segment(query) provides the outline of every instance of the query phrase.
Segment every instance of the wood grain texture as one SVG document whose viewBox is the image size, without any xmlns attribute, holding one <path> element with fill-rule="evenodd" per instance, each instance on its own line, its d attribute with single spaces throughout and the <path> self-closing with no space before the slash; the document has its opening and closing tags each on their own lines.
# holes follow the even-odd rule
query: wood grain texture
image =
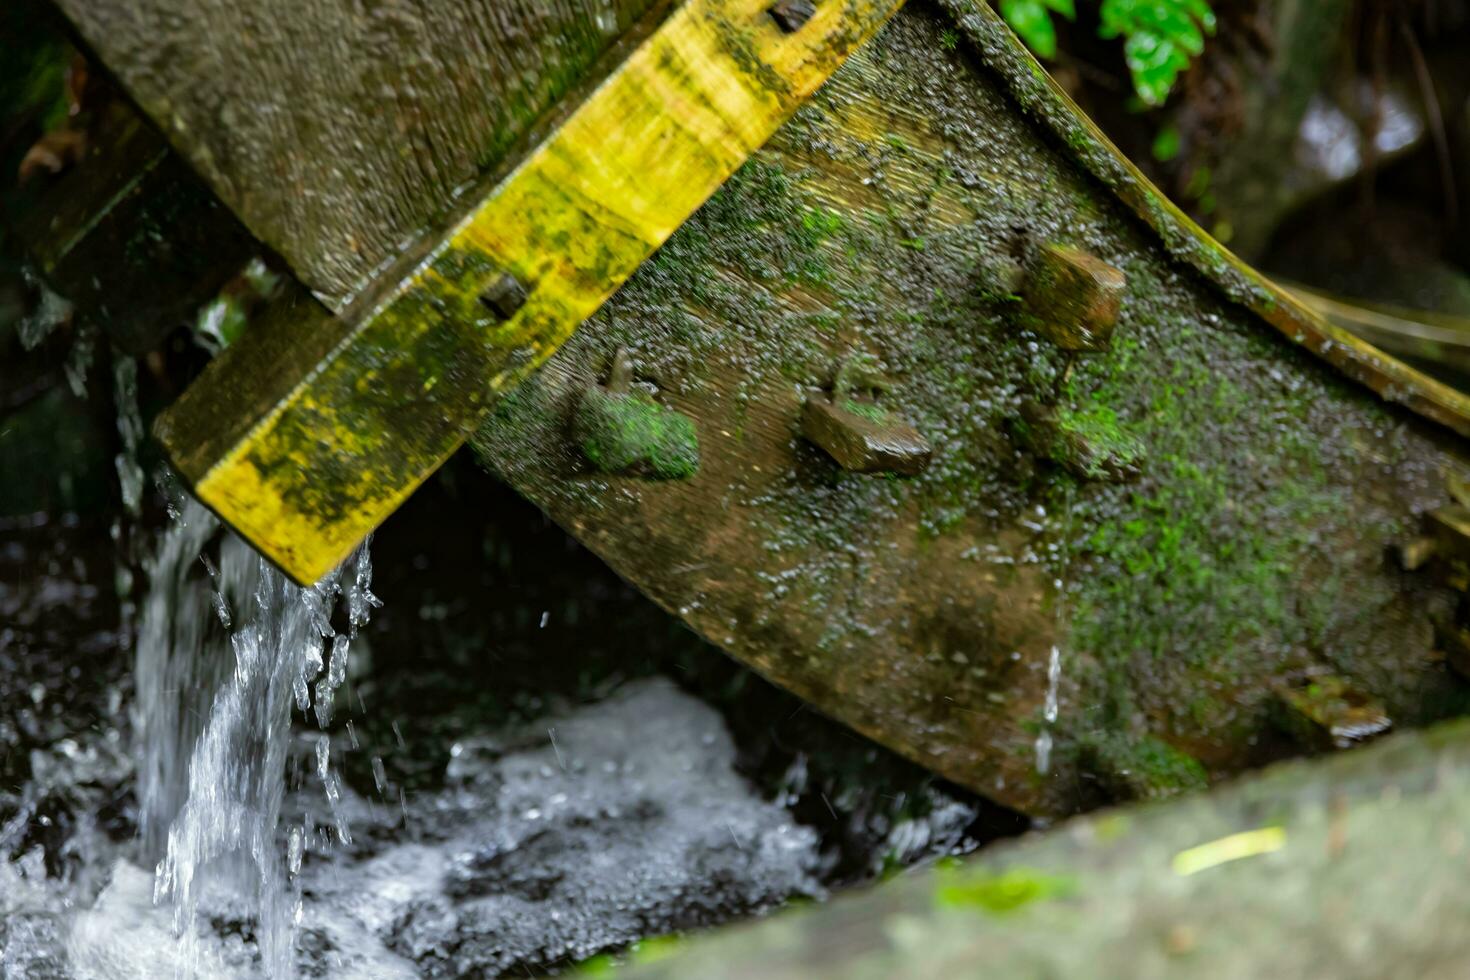
<svg viewBox="0 0 1470 980">
<path fill-rule="evenodd" d="M 197 496 L 298 581 L 312 582 L 336 565 L 470 434 L 493 402 L 533 371 L 890 15 L 898 0 L 862 0 L 824 6 L 798 34 L 784 34 L 766 12 L 764 0 L 687 0 L 646 37 L 442 238 L 435 238 L 426 257 L 412 253 L 329 326 L 304 302 L 298 328 L 248 336 L 209 369 L 159 421 L 155 432 Z M 528 292 L 524 306 L 504 321 L 480 300 L 485 288 L 509 272 Z"/>
<path fill-rule="evenodd" d="M 130 94 L 256 236 L 280 253 L 309 287 L 336 309 L 411 238 L 444 213 L 465 185 L 495 167 L 538 117 L 575 86 L 604 51 L 651 7 L 652 0 L 251 0 L 59 0 L 59 5 Z"/>
<path fill-rule="evenodd" d="M 1384 564 L 1385 550 L 1422 510 L 1448 499 L 1439 471 L 1466 465 L 1458 440 L 1344 379 L 1164 247 L 1155 231 L 1014 104 L 1004 83 L 954 32 L 948 13 L 913 1 L 857 55 L 528 382 L 504 402 L 474 442 L 487 464 L 641 589 L 716 645 L 827 713 L 950 778 L 1024 812 L 1051 816 L 1100 799 L 1108 775 L 1088 768 L 1164 742 L 1197 758 L 1218 777 L 1281 747 L 1266 720 L 1273 680 L 1332 665 L 1380 698 L 1400 722 L 1434 716 L 1456 702 L 1457 683 L 1427 657 L 1433 634 L 1425 611 L 1445 606 L 1444 591 Z M 581 393 L 604 378 L 618 349 L 629 351 L 639 383 L 698 424 L 700 469 L 689 481 L 656 481 L 599 472 L 581 456 L 570 427 Z M 1005 271 L 1026 241 L 1075 246 L 1126 272 L 1128 285 L 1110 351 L 1082 359 L 1063 381 L 1063 354 L 1020 326 Z M 859 351 L 879 360 L 894 386 L 879 402 L 933 444 L 932 464 L 913 479 L 847 473 L 800 435 L 803 403 L 831 387 L 838 365 Z M 1080 482 L 1014 437 L 1024 404 L 1060 397 L 1059 409 L 1137 447 L 1138 471 L 1124 482 Z M 1056 719 L 1045 709 L 1054 648 L 1060 669 Z"/>
</svg>

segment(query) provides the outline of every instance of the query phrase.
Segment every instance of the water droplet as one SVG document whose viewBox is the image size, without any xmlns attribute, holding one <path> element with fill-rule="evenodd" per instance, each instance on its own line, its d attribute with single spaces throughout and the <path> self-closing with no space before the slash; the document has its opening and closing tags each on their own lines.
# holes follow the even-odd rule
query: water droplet
<svg viewBox="0 0 1470 980">
<path fill-rule="evenodd" d="M 385 766 L 381 757 L 375 756 L 371 759 L 371 764 L 375 785 L 377 790 L 380 795 L 386 795 L 388 787 L 388 783 L 386 775 Z"/>
<path fill-rule="evenodd" d="M 288 868 L 292 876 L 299 874 L 303 861 L 304 847 L 302 834 L 300 828 L 292 828 L 288 838 Z"/>
</svg>

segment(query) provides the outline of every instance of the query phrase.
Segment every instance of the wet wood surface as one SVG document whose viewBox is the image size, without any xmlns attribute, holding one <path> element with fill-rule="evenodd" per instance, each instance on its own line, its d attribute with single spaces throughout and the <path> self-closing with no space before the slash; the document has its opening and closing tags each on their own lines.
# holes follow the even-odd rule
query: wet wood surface
<svg viewBox="0 0 1470 980">
<path fill-rule="evenodd" d="M 87 322 L 101 326 L 116 346 L 129 353 L 142 353 L 156 347 L 168 333 L 195 317 L 200 306 L 259 251 L 260 246 L 147 121 L 119 100 L 106 106 L 88 134 L 82 158 L 60 176 L 35 179 L 45 187 L 21 201 L 7 219 L 52 289 L 77 306 Z"/>
<path fill-rule="evenodd" d="M 311 300 L 296 305 L 297 323 L 246 336 L 216 361 L 158 421 L 154 432 L 197 496 L 298 582 L 312 583 L 337 565 L 472 433 L 492 404 L 539 367 L 843 62 L 892 12 L 897 0 L 861 0 L 816 12 L 797 34 L 782 29 L 761 0 L 690 0 L 633 42 L 598 85 L 566 109 L 504 177 L 464 204 L 467 212 L 451 228 L 407 251 L 370 291 L 326 324 Z"/>
<path fill-rule="evenodd" d="M 335 309 L 425 226 L 442 217 L 464 186 L 497 166 L 536 119 L 576 86 L 601 54 L 654 4 L 654 0 L 470 0 L 450 3 L 358 2 L 351 0 L 188 0 L 57 0 L 102 62 L 256 236 L 283 256 L 303 282 Z"/>
<path fill-rule="evenodd" d="M 946 11 L 912 2 L 492 418 L 474 443 L 489 465 L 645 592 L 712 642 L 826 712 L 948 777 L 1028 814 L 1054 815 L 1125 792 L 1150 795 L 1226 774 L 1285 750 L 1271 715 L 1279 681 L 1334 670 L 1382 701 L 1399 724 L 1438 716 L 1463 700 L 1463 686 L 1434 659 L 1431 614 L 1451 601 L 1430 577 L 1404 574 L 1383 557 L 1423 510 L 1448 501 L 1442 470 L 1465 466 L 1459 440 L 1350 383 L 1164 247 L 1152 228 L 1077 162 L 1076 151 L 1017 110 L 1003 81 L 954 34 Z M 694 420 L 701 466 L 690 480 L 656 480 L 597 471 L 579 447 L 571 420 L 588 386 L 602 382 L 620 349 L 649 396 Z M 1111 348 L 1076 361 L 1020 324 L 1008 269 L 1027 241 L 1076 247 L 1125 272 L 1127 285 Z M 930 466 L 914 477 L 848 472 L 801 436 L 803 405 L 831 390 L 837 369 L 856 352 L 874 357 L 893 381 L 878 403 L 933 445 Z M 1097 425 L 1131 465 L 1082 481 L 1019 436 L 1016 426 L 1033 400 Z"/>
<path fill-rule="evenodd" d="M 1140 746 L 1196 757 L 1216 777 L 1275 750 L 1268 716 L 1277 681 L 1333 670 L 1380 699 L 1399 723 L 1436 717 L 1464 701 L 1462 688 L 1432 656 L 1432 615 L 1453 601 L 1431 578 L 1403 573 L 1383 558 L 1423 511 L 1445 503 L 1444 470 L 1464 468 L 1463 448 L 1447 434 L 1377 396 L 1464 430 L 1464 402 L 1305 313 L 1205 240 L 1048 91 L 1045 76 L 971 4 L 913 2 L 511 400 L 475 441 L 489 465 L 664 606 L 718 645 L 827 712 L 955 780 L 1031 814 L 1061 814 L 1123 783 Z M 449 180 L 366 176 L 346 206 L 322 210 L 351 155 L 334 119 L 319 120 L 330 141 L 305 122 L 268 131 L 272 164 L 210 150 L 210 128 L 170 130 L 230 202 L 297 266 L 305 282 L 338 304 L 394 246 L 390 236 L 444 205 Z M 691 479 L 655 481 L 591 468 L 570 425 L 587 387 L 604 382 L 617 350 L 629 350 L 640 392 L 695 422 L 701 466 Z M 1017 322 L 1011 294 L 1015 262 L 1045 243 L 1083 249 L 1128 277 L 1112 347 L 1074 365 Z M 920 475 L 848 473 L 800 436 L 802 405 L 831 391 L 837 367 L 857 352 L 872 355 L 896 382 L 880 403 L 934 448 Z M 1039 399 L 1130 450 L 1126 478 L 1071 480 L 1015 431 L 1025 406 Z M 168 119 L 179 86 L 146 87 L 171 71 L 134 23 L 119 23 L 112 61 L 146 109 Z M 72 11 L 99 49 L 118 13 Z M 327 444 L 344 482 L 364 476 L 351 451 Z M 246 43 L 281 33 L 234 13 Z M 234 188 L 221 178 L 225 164 L 256 182 Z M 275 470 L 316 474 L 287 453 Z M 347 394 L 331 410 L 349 419 L 355 404 Z M 412 59 L 386 78 L 414 78 Z M 303 106 L 333 93 L 308 87 Z M 1372 389 L 1347 382 L 1312 352 Z M 198 77 L 208 58 L 177 74 Z M 369 147 L 394 142 L 380 129 Z"/>
</svg>

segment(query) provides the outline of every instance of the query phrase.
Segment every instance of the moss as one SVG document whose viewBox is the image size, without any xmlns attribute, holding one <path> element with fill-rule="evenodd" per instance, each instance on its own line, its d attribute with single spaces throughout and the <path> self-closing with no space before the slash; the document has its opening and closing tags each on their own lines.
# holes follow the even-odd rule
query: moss
<svg viewBox="0 0 1470 980">
<path fill-rule="evenodd" d="M 1106 474 L 1105 462 L 1120 468 L 1131 469 L 1141 463 L 1144 453 L 1141 443 L 1121 427 L 1115 411 L 1105 406 L 1093 406 L 1085 409 L 1063 409 L 1058 414 L 1058 427 L 1062 434 L 1089 447 L 1091 451 L 1081 463 L 1089 476 L 1100 478 Z"/>
<path fill-rule="evenodd" d="M 681 298 L 720 308 L 745 306 L 750 299 L 710 274 L 714 268 L 734 268 L 755 281 L 776 286 L 826 283 L 833 277 L 832 253 L 847 251 L 856 232 L 842 214 L 798 191 L 802 177 L 768 161 L 753 159 L 740 168 L 689 223 L 700 231 L 673 237 L 656 259 L 664 275 L 644 276 L 637 283 L 664 291 L 678 283 Z M 754 237 L 762 240 L 760 249 L 747 249 Z"/>
<path fill-rule="evenodd" d="M 613 394 L 594 387 L 587 392 L 578 407 L 575 421 L 578 443 L 586 459 L 600 471 L 614 473 L 637 469 L 659 479 L 681 479 L 691 477 L 699 470 L 699 453 L 697 431 L 689 418 L 656 402 L 644 393 Z"/>
<path fill-rule="evenodd" d="M 590 977 L 616 977 L 622 967 L 650 964 L 668 959 L 683 947 L 682 937 L 674 935 L 652 937 L 635 942 L 622 953 L 602 953 L 579 962 L 572 969 L 576 975 Z"/>
<path fill-rule="evenodd" d="M 1104 440 L 1122 437 L 1146 455 L 1143 476 L 1137 483 L 1080 496 L 1072 518 L 1081 531 L 1071 542 L 1073 644 L 1089 663 L 1098 707 L 1087 724 L 1107 728 L 1121 724 L 1142 706 L 1155 715 L 1217 732 L 1242 720 L 1231 696 L 1255 672 L 1273 669 L 1324 641 L 1344 612 L 1336 606 L 1303 616 L 1310 605 L 1292 598 L 1308 561 L 1336 565 L 1338 556 L 1314 551 L 1352 512 L 1345 486 L 1331 477 L 1326 455 L 1335 451 L 1316 422 L 1317 384 L 1277 384 L 1264 365 L 1280 364 L 1284 346 L 1271 339 L 1165 320 L 1168 292 L 1148 269 L 1130 269 L 1132 322 L 1105 357 L 1083 362 L 1065 388 L 1068 401 L 1089 407 L 1071 414 L 1073 424 Z M 1292 357 L 1292 371 L 1307 367 Z"/>
<path fill-rule="evenodd" d="M 1020 445 L 1062 466 L 1077 479 L 1085 481 L 1128 479 L 1136 475 L 1145 457 L 1141 443 L 1121 426 L 1114 411 L 1106 406 L 1092 406 L 1082 410 L 1066 408 L 1055 410 L 1029 403 L 1010 424 L 1011 431 Z"/>
<path fill-rule="evenodd" d="M 996 916 L 1011 914 L 1035 902 L 1070 897 L 1078 891 L 1076 879 L 1022 867 L 1012 868 L 997 873 L 981 867 L 966 867 L 947 863 L 938 870 L 936 888 L 936 900 L 941 907 L 978 910 Z"/>
<path fill-rule="evenodd" d="M 892 419 L 892 415 L 882 407 L 874 403 L 861 401 L 854 399 L 845 399 L 840 406 L 843 410 L 851 414 L 880 425 L 888 423 Z"/>
<path fill-rule="evenodd" d="M 1208 777 L 1204 767 L 1196 760 L 1159 739 L 1147 735 L 1135 737 L 1116 733 L 1108 733 L 1089 739 L 1082 747 L 1080 757 L 1082 765 L 1093 773 L 1114 800 L 1156 800 L 1207 787 Z"/>
</svg>

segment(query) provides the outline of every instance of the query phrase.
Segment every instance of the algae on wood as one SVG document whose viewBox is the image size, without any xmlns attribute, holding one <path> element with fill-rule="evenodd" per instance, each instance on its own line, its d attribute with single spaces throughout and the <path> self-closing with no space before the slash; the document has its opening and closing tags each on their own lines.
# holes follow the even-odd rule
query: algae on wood
<svg viewBox="0 0 1470 980">
<path fill-rule="evenodd" d="M 538 368 L 709 195 L 890 15 L 898 0 L 867 0 L 823 8 L 798 35 L 784 35 L 759 0 L 688 0 L 639 38 L 599 83 L 543 133 L 512 170 L 465 201 L 463 216 L 443 235 L 430 235 L 400 254 L 369 291 L 334 318 L 307 296 L 292 302 L 302 321 L 231 347 L 160 419 L 154 431 L 199 498 L 298 582 L 314 582 L 343 559 L 461 444 L 495 402 Z M 507 281 L 518 301 L 505 305 Z"/>
<path fill-rule="evenodd" d="M 1322 360 L 1429 419 L 1470 432 L 1469 403 L 1320 321 L 1200 235 L 1079 117 L 985 7 L 947 0 L 934 7 L 917 2 L 786 127 L 482 433 L 477 444 L 494 467 L 666 607 L 745 661 L 845 721 L 957 780 L 1031 813 L 1063 813 L 1096 793 L 1081 750 L 1103 738 L 1195 755 L 1215 775 L 1252 761 L 1274 679 L 1331 666 L 1378 696 L 1400 722 L 1434 717 L 1464 698 L 1453 680 L 1429 657 L 1431 613 L 1451 600 L 1435 583 L 1383 566 L 1382 554 L 1420 511 L 1444 502 L 1441 468 L 1464 466 L 1458 443 L 1337 376 Z M 330 399 L 304 401 L 265 463 L 296 503 L 331 520 L 371 500 L 366 529 L 459 437 L 435 406 L 413 397 L 442 373 L 474 407 L 478 364 L 444 334 L 423 335 L 418 360 L 405 360 L 390 329 L 386 343 L 361 349 L 362 368 L 393 362 L 386 395 L 354 386 L 373 372 L 333 374 Z M 702 465 L 689 480 L 656 484 L 592 471 L 567 435 L 573 405 L 621 346 L 630 349 L 667 406 L 696 420 Z M 844 472 L 798 436 L 801 407 L 855 348 L 877 356 L 896 376 L 890 406 L 933 447 L 933 463 L 914 478 Z M 1012 289 L 1017 238 L 1083 249 L 1128 275 L 1113 348 L 1074 368 L 1017 321 Z M 1010 424 L 1028 401 L 1047 398 L 1136 448 L 1136 477 L 1081 485 L 1013 440 Z M 312 329 L 258 358 L 260 391 L 289 382 L 271 370 L 316 363 L 351 328 L 299 293 Z M 413 414 L 399 460 L 386 450 L 365 467 L 362 440 L 391 447 L 378 421 L 402 409 Z M 219 398 L 202 417 L 238 434 L 256 422 Z M 443 267 L 460 286 L 504 269 L 453 263 Z M 475 290 L 457 288 L 449 310 L 474 326 Z M 1048 697 L 1052 660 L 1059 664 L 1059 715 Z M 430 313 L 417 307 L 398 312 L 412 330 Z M 303 445 L 327 461 L 304 466 Z M 234 488 L 253 506 L 249 481 Z"/>
</svg>

